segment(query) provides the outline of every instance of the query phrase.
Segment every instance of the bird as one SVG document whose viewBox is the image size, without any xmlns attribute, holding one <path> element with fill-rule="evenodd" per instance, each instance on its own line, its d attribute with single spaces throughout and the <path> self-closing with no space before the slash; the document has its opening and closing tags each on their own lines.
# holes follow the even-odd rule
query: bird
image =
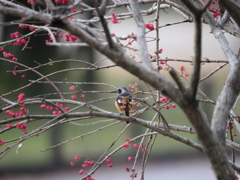
<svg viewBox="0 0 240 180">
<path fill-rule="evenodd" d="M 132 95 L 126 87 L 121 87 L 117 89 L 118 95 L 115 101 L 115 105 L 117 109 L 119 112 L 124 114 L 125 116 L 129 116 L 129 113 L 132 107 L 132 103 L 131 105 L 132 99 Z M 126 123 L 129 123 L 129 121 L 126 121 Z"/>
</svg>

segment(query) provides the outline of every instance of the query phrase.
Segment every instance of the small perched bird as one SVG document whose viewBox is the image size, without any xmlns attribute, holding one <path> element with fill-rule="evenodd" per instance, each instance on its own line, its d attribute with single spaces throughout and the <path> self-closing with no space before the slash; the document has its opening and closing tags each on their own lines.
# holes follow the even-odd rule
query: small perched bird
<svg viewBox="0 0 240 180">
<path fill-rule="evenodd" d="M 129 111 L 131 110 L 132 106 L 131 101 L 132 103 L 132 95 L 126 87 L 122 87 L 117 90 L 118 91 L 118 95 L 116 99 L 115 104 L 116 107 L 120 113 L 124 113 L 125 116 L 129 116 Z M 129 123 L 128 120 L 127 123 Z"/>
</svg>

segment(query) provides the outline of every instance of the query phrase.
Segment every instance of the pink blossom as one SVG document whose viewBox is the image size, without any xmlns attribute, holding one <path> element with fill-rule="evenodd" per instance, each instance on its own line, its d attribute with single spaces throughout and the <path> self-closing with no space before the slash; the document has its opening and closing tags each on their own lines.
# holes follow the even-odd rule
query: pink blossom
<svg viewBox="0 0 240 180">
<path fill-rule="evenodd" d="M 84 172 L 85 171 L 81 169 L 79 172 L 79 174 L 83 174 Z"/>
<path fill-rule="evenodd" d="M 127 141 L 125 142 L 128 142 L 132 140 L 129 138 L 124 139 Z"/>
<path fill-rule="evenodd" d="M 25 95 L 26 94 L 22 93 L 18 95 L 18 100 L 19 102 L 24 101 L 25 97 Z"/>
<path fill-rule="evenodd" d="M 147 152 L 147 149 L 142 149 L 141 151 L 143 152 Z"/>
<path fill-rule="evenodd" d="M 128 161 L 132 161 L 133 158 L 132 157 L 128 157 Z"/>
<path fill-rule="evenodd" d="M 6 127 L 10 129 L 11 127 L 12 129 L 12 124 L 6 124 Z"/>
<path fill-rule="evenodd" d="M 80 157 L 76 155 L 74 157 L 75 160 L 80 160 Z"/>
<path fill-rule="evenodd" d="M 165 105 L 165 109 L 170 109 L 172 107 L 169 105 Z"/>
<path fill-rule="evenodd" d="M 111 162 L 111 158 L 109 157 L 105 160 L 107 162 Z"/>
<path fill-rule="evenodd" d="M 5 142 L 2 140 L 0 140 L 0 146 L 4 145 Z"/>
<path fill-rule="evenodd" d="M 63 108 L 65 111 L 69 111 L 71 109 L 69 107 L 65 107 Z"/>
<path fill-rule="evenodd" d="M 108 167 L 111 167 L 109 168 L 113 167 L 113 163 L 110 163 L 109 165 L 108 163 Z"/>
<path fill-rule="evenodd" d="M 23 24 L 19 24 L 18 28 L 19 26 L 19 28 L 24 29 L 28 28 L 28 26 Z"/>
<path fill-rule="evenodd" d="M 44 104 L 43 103 L 40 107 L 43 109 L 45 109 L 47 106 Z"/>
<path fill-rule="evenodd" d="M 28 132 L 25 128 L 23 131 L 24 134 L 28 134 Z"/>
<path fill-rule="evenodd" d="M 125 169 L 128 173 L 130 170 L 130 168 L 126 167 Z"/>
<path fill-rule="evenodd" d="M 53 107 L 50 106 L 46 106 L 46 109 L 51 111 L 52 109 L 53 111 Z"/>
<path fill-rule="evenodd" d="M 11 38 L 19 38 L 20 36 L 19 37 L 19 32 L 14 32 L 16 33 L 12 33 L 10 34 Z"/>
<path fill-rule="evenodd" d="M 122 147 L 127 148 L 131 145 L 128 143 L 126 143 L 122 145 Z"/>
<path fill-rule="evenodd" d="M 87 168 L 88 166 L 88 164 L 82 164 L 83 169 L 84 168 Z"/>
<path fill-rule="evenodd" d="M 183 71 L 185 70 L 185 67 L 184 66 L 180 66 L 180 70 Z"/>
<path fill-rule="evenodd" d="M 154 29 L 154 28 L 153 24 L 147 23 L 146 22 L 145 27 L 151 31 L 155 30 Z"/>
<path fill-rule="evenodd" d="M 139 149 L 139 145 L 138 144 L 134 144 L 133 146 L 135 149 Z"/>
<path fill-rule="evenodd" d="M 70 9 L 71 12 L 76 12 L 76 9 Z"/>
<path fill-rule="evenodd" d="M 118 23 L 118 21 L 114 12 L 113 14 L 112 12 L 111 17 L 112 23 L 114 23 L 114 24 Z"/>
<path fill-rule="evenodd" d="M 164 96 L 160 98 L 160 101 L 163 102 L 167 102 L 169 99 L 166 97 Z"/>
<path fill-rule="evenodd" d="M 76 100 L 77 99 L 76 95 L 72 95 L 71 98 L 71 99 Z"/>
<path fill-rule="evenodd" d="M 82 94 L 80 97 L 80 99 L 84 99 L 85 97 L 86 96 Z"/>
<path fill-rule="evenodd" d="M 71 87 L 68 89 L 73 90 L 75 89 L 75 86 L 69 86 Z"/>
<path fill-rule="evenodd" d="M 32 31 L 36 30 L 36 27 L 32 26 L 29 27 L 30 31 Z"/>
</svg>

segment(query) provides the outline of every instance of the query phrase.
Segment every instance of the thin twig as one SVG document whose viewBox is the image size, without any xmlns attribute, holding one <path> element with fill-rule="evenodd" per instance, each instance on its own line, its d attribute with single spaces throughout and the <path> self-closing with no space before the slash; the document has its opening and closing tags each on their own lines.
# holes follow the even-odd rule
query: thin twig
<svg viewBox="0 0 240 180">
<path fill-rule="evenodd" d="M 204 77 L 199 80 L 199 83 L 205 80 L 214 74 L 228 64 L 229 63 L 225 63 L 223 64 L 219 67 L 214 70 Z"/>
</svg>

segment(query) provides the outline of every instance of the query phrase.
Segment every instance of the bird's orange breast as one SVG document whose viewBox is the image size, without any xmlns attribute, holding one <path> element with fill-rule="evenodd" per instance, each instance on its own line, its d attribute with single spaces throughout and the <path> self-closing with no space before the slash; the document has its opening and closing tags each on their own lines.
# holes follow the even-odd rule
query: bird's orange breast
<svg viewBox="0 0 240 180">
<path fill-rule="evenodd" d="M 119 106 L 118 102 L 116 100 L 115 102 L 115 106 L 120 113 L 124 112 L 124 110 L 122 106 Z"/>
</svg>

